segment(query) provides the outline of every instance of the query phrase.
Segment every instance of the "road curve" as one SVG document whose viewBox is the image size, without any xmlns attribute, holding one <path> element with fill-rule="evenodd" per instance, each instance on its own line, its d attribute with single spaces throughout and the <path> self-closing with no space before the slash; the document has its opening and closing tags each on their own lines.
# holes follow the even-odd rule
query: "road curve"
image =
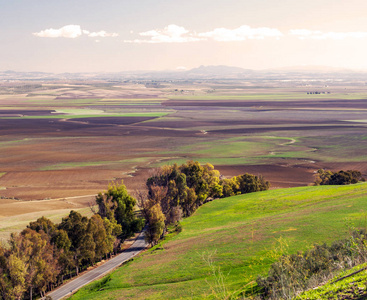
<svg viewBox="0 0 367 300">
<path fill-rule="evenodd" d="M 147 244 L 144 238 L 144 232 L 142 232 L 131 246 L 120 254 L 109 260 L 102 265 L 82 275 L 77 277 L 71 281 L 67 283 L 47 294 L 49 296 L 54 300 L 58 300 L 70 295 L 83 286 L 101 277 L 107 273 L 121 265 L 124 262 L 132 258 L 144 249 L 146 248 Z"/>
</svg>

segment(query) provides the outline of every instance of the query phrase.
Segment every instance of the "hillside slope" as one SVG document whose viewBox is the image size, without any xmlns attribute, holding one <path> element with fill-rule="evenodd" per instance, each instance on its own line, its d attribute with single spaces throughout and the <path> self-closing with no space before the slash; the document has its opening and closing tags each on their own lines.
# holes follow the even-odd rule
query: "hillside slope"
<svg viewBox="0 0 367 300">
<path fill-rule="evenodd" d="M 271 263 L 285 251 L 292 252 L 305 249 L 314 243 L 330 242 L 346 236 L 349 225 L 365 226 L 367 207 L 367 183 L 347 186 L 329 186 L 309 187 L 275 190 L 231 197 L 217 200 L 204 205 L 192 216 L 182 222 L 183 230 L 179 235 L 169 237 L 162 243 L 121 268 L 109 276 L 78 291 L 71 299 L 198 299 L 209 298 L 226 290 L 225 293 L 236 295 L 246 290 L 251 291 L 254 281 L 259 274 L 266 274 Z M 215 283 L 218 278 L 223 278 L 223 284 Z"/>
</svg>

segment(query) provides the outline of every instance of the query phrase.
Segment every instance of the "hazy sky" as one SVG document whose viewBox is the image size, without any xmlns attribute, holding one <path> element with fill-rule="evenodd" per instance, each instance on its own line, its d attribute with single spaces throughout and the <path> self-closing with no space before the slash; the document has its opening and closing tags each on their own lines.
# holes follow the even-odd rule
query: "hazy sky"
<svg viewBox="0 0 367 300">
<path fill-rule="evenodd" d="M 228 65 L 254 69 L 262 69 L 288 66 L 311 65 L 322 65 L 347 68 L 367 68 L 367 1 L 362 0 L 181 0 L 8 0 L 0 0 L 0 70 L 67 72 L 99 71 L 110 72 L 133 70 L 158 70 L 196 67 L 200 65 Z"/>
</svg>

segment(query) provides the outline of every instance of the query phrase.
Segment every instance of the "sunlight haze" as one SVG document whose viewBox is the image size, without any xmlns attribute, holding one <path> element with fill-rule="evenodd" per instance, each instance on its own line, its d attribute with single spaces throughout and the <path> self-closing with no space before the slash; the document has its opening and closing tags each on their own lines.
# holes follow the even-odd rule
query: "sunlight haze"
<svg viewBox="0 0 367 300">
<path fill-rule="evenodd" d="M 367 2 L 361 0 L 343 1 L 319 0 L 303 1 L 285 0 L 273 1 L 267 0 L 227 1 L 190 0 L 124 1 L 110 0 L 103 1 L 87 0 L 72 1 L 28 0 L 0 0 L 1 17 L 0 22 L 0 70 L 59 72 L 115 72 L 133 70 L 175 70 L 179 68 L 194 68 L 200 65 L 227 65 L 251 69 L 264 69 L 308 65 L 327 66 L 352 69 L 367 69 L 365 57 L 367 45 L 367 20 L 364 15 L 367 8 Z"/>
</svg>

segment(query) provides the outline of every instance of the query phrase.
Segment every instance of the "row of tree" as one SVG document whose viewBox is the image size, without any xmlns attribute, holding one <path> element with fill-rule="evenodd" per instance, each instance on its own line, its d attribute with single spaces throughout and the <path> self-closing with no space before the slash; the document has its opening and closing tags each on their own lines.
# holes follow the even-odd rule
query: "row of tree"
<svg viewBox="0 0 367 300">
<path fill-rule="evenodd" d="M 142 213 L 148 224 L 146 235 L 147 241 L 153 245 L 157 243 L 166 230 L 168 225 L 176 224 L 182 217 L 187 217 L 194 213 L 198 207 L 211 199 L 231 196 L 246 193 L 267 190 L 269 187 L 269 182 L 265 181 L 263 177 L 247 174 L 242 175 L 229 179 L 225 179 L 220 175 L 219 171 L 214 169 L 213 165 L 209 164 L 201 165 L 199 162 L 190 161 L 180 166 L 176 164 L 168 166 L 164 166 L 157 170 L 155 175 L 149 178 L 146 183 L 148 190 L 147 195 L 140 194 L 138 198 Z"/>
<path fill-rule="evenodd" d="M 105 258 L 119 251 L 121 242 L 135 232 L 140 231 L 144 224 L 144 220 L 137 217 L 134 210 L 137 201 L 128 194 L 125 185 L 112 184 L 105 193 L 99 193 L 96 198 L 99 210 L 90 218 L 83 216 L 77 212 L 71 211 L 68 217 L 62 219 L 61 223 L 55 224 L 50 220 L 43 217 L 31 223 L 19 234 L 11 234 L 8 247 L 0 247 L 0 294 L 2 299 L 21 299 L 25 297 L 31 299 L 34 294 L 44 295 L 47 291 L 62 283 L 65 277 L 69 277 Z"/>
<path fill-rule="evenodd" d="M 360 171 L 356 170 L 351 170 L 343 171 L 343 170 L 336 172 L 328 171 L 330 170 L 319 169 L 316 174 L 315 185 L 342 185 L 353 184 L 357 183 L 361 181 L 365 181 L 365 179 L 362 175 Z"/>
</svg>

